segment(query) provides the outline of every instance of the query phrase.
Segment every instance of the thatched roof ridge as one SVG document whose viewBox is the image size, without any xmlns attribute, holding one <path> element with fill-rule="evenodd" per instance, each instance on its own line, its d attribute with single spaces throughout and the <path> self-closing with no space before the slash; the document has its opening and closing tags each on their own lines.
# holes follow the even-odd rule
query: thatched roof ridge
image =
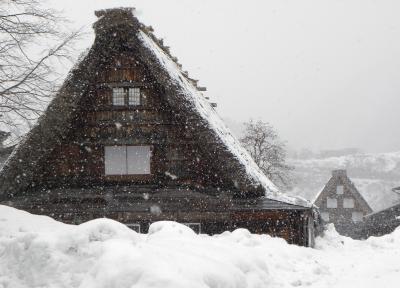
<svg viewBox="0 0 400 288">
<path fill-rule="evenodd" d="M 215 159 L 230 159 L 220 163 L 221 167 L 232 180 L 237 188 L 243 192 L 260 189 L 264 191 L 267 198 L 287 203 L 310 207 L 310 203 L 301 199 L 286 196 L 280 193 L 274 184 L 264 175 L 248 153 L 240 144 L 238 140 L 231 134 L 214 109 L 198 89 L 192 79 L 184 75 L 180 65 L 175 57 L 171 56 L 169 50 L 163 46 L 163 41 L 157 39 L 149 28 L 140 23 L 133 14 L 131 9 L 107 9 L 96 13 L 100 18 L 94 25 L 96 32 L 96 40 L 89 53 L 71 72 L 59 92 L 49 106 L 46 112 L 9 159 L 0 172 L 0 193 L 7 193 L 12 194 L 29 186 L 31 181 L 35 176 L 35 169 L 38 165 L 42 165 L 48 152 L 63 138 L 78 108 L 78 103 L 81 97 L 90 88 L 90 75 L 101 66 L 101 62 L 109 45 L 118 45 L 109 41 L 109 32 L 115 30 L 122 31 L 127 35 L 122 44 L 126 49 L 132 49 L 155 77 L 157 81 L 164 89 L 167 100 L 172 107 L 178 107 L 182 110 L 193 133 L 201 144 L 208 145 L 214 145 L 211 150 L 215 153 Z"/>
</svg>

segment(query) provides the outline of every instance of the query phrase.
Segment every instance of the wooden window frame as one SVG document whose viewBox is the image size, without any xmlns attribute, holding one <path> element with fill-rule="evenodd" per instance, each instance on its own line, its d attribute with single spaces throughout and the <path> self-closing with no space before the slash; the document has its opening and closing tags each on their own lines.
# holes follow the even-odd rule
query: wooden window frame
<svg viewBox="0 0 400 288">
<path fill-rule="evenodd" d="M 138 106 L 142 105 L 142 92 L 140 87 L 128 87 L 128 93 L 127 91 L 128 97 L 128 106 Z"/>
<path fill-rule="evenodd" d="M 201 234 L 201 223 L 199 222 L 188 222 L 186 223 L 181 223 L 184 225 L 188 227 L 193 230 L 196 234 Z M 198 227 L 198 232 L 194 229 L 191 227 L 195 226 Z"/>
<path fill-rule="evenodd" d="M 113 177 L 118 176 L 116 177 L 123 176 L 147 176 L 151 175 L 151 170 L 152 172 L 151 165 L 152 159 L 153 149 L 152 145 L 105 145 L 103 150 L 104 152 L 104 175 L 107 177 Z M 143 173 L 129 174 L 128 155 L 128 148 L 130 147 L 149 147 L 149 155 L 148 164 L 149 166 L 148 173 Z M 121 157 L 125 159 L 125 168 L 123 169 L 122 165 L 120 170 L 125 170 L 125 173 L 118 174 L 111 174 L 107 173 L 107 168 L 106 151 L 107 147 L 121 148 L 125 148 L 126 149 L 121 149 L 125 151 L 125 157 Z"/>
<path fill-rule="evenodd" d="M 129 223 L 125 224 L 127 227 L 134 231 L 138 233 L 141 233 L 141 227 L 140 223 Z M 139 229 L 136 229 L 137 228 Z"/>
<path fill-rule="evenodd" d="M 113 88 L 112 89 L 112 105 L 116 107 L 118 107 L 125 106 L 126 102 L 126 92 L 124 87 L 115 87 Z"/>
<path fill-rule="evenodd" d="M 111 99 L 111 103 L 113 107 L 138 107 L 143 105 L 143 103 L 142 88 L 137 86 L 126 87 L 124 86 L 114 86 L 116 87 L 112 87 Z M 120 97 L 116 99 L 122 100 L 120 99 L 123 98 L 123 103 L 114 100 L 116 96 Z M 123 91 L 122 93 L 119 91 Z"/>
</svg>

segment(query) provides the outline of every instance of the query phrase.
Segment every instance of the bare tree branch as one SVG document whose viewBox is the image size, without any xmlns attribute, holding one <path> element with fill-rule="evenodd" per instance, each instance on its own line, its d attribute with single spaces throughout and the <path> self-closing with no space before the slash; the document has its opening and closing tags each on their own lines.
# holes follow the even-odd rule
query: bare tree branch
<svg viewBox="0 0 400 288">
<path fill-rule="evenodd" d="M 79 36 L 81 32 L 66 32 L 63 28 L 66 21 L 58 12 L 44 7 L 42 0 L 0 0 L 0 121 L 9 125 L 15 125 L 22 121 L 13 121 L 17 119 L 29 121 L 34 120 L 44 109 L 60 83 L 57 80 L 57 74 L 53 65 L 55 60 L 67 59 L 71 60 L 71 52 L 73 43 Z"/>
<path fill-rule="evenodd" d="M 282 188 L 290 188 L 291 184 L 291 177 L 290 173 L 294 168 L 286 163 L 286 150 L 285 143 L 280 140 L 277 133 L 273 127 L 268 123 L 261 121 L 254 122 L 252 119 L 248 122 L 244 123 L 245 127 L 245 133 L 241 140 L 242 143 L 251 155 L 256 163 L 266 175 L 268 177 L 277 185 Z"/>
</svg>

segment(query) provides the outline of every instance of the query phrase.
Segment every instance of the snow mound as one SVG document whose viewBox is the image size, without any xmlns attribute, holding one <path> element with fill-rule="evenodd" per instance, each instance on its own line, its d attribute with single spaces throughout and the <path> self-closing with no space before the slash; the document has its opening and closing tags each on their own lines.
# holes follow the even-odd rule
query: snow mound
<svg viewBox="0 0 400 288">
<path fill-rule="evenodd" d="M 87 288 L 178 287 L 204 288 L 209 287 L 303 287 L 396 287 L 400 273 L 400 229 L 387 236 L 360 241 L 341 236 L 330 226 L 322 237 L 317 239 L 316 249 L 288 245 L 284 240 L 264 235 L 255 235 L 244 229 L 213 236 L 197 235 L 187 227 L 178 223 L 167 221 L 153 223 L 148 234 L 139 234 L 129 229 L 125 225 L 109 219 L 98 219 L 79 225 L 69 225 L 57 222 L 48 217 L 32 215 L 28 213 L 0 205 L 0 288 L 17 288 L 38 287 L 42 288 L 81 287 Z"/>
</svg>

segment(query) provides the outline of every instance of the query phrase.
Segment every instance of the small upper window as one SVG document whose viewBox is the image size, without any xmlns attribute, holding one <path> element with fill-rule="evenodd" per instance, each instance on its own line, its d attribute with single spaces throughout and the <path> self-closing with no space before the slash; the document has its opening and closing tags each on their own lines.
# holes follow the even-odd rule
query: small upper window
<svg viewBox="0 0 400 288">
<path fill-rule="evenodd" d="M 343 208 L 354 208 L 354 199 L 352 198 L 344 198 L 343 201 Z"/>
<path fill-rule="evenodd" d="M 135 87 L 125 88 L 117 87 L 119 88 L 113 88 L 112 93 L 112 102 L 114 106 L 122 106 L 126 105 L 133 106 L 141 105 L 141 91 L 139 87 Z"/>
<path fill-rule="evenodd" d="M 125 105 L 125 93 L 124 88 L 113 88 L 112 95 L 112 99 L 113 105 L 117 106 L 121 106 Z"/>
<path fill-rule="evenodd" d="M 331 198 L 327 198 L 327 208 L 337 208 L 337 199 Z"/>
<path fill-rule="evenodd" d="M 134 87 L 136 88 L 129 88 L 128 97 L 128 104 L 133 106 L 140 105 L 141 103 L 141 93 L 140 88 Z"/>
<path fill-rule="evenodd" d="M 337 194 L 341 195 L 345 193 L 344 192 L 343 185 L 339 185 L 338 187 L 337 185 Z"/>
</svg>

